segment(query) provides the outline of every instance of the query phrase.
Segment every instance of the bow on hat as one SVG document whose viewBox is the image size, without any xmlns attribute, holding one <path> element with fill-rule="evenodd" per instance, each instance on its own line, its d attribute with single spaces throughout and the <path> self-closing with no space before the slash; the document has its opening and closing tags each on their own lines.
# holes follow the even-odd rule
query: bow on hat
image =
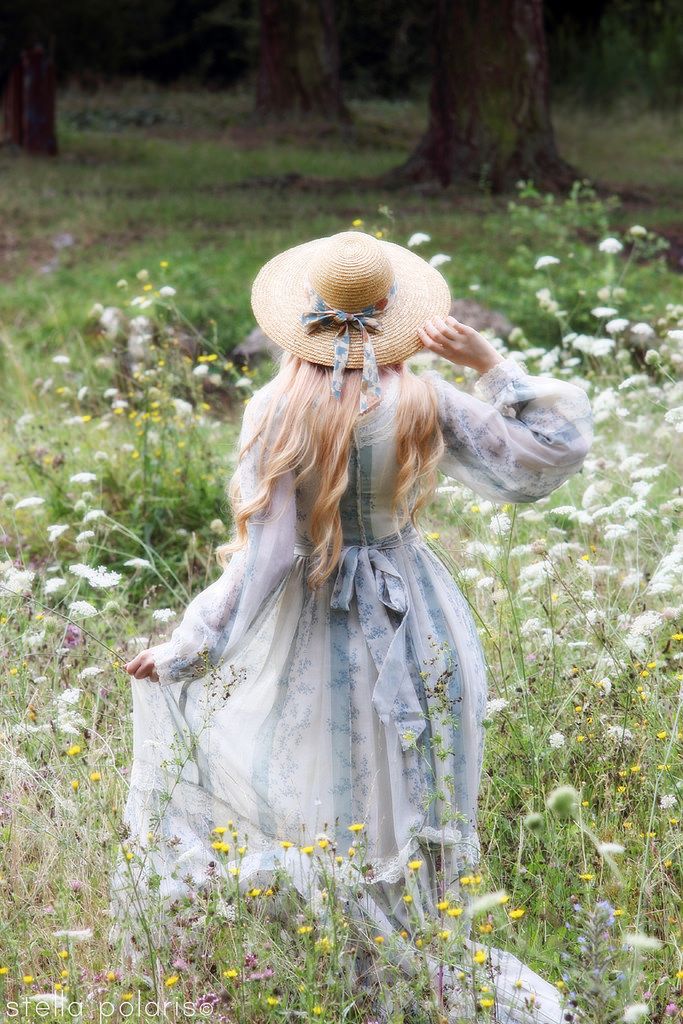
<svg viewBox="0 0 683 1024">
<path fill-rule="evenodd" d="M 355 313 L 350 313 L 331 306 L 311 287 L 308 283 L 306 289 L 312 304 L 311 309 L 301 315 L 301 320 L 307 333 L 311 333 L 320 327 L 335 324 L 340 324 L 335 340 L 331 394 L 340 400 L 343 382 L 343 372 L 347 364 L 350 345 L 350 330 L 353 325 L 361 332 L 364 356 L 359 412 L 365 412 L 380 399 L 381 391 L 377 362 L 369 332 L 376 333 L 381 332 L 383 326 L 376 317 L 385 310 L 396 294 L 396 284 L 392 285 L 388 294 L 373 305 L 368 306 Z M 368 396 L 373 396 L 375 400 L 371 403 Z"/>
</svg>

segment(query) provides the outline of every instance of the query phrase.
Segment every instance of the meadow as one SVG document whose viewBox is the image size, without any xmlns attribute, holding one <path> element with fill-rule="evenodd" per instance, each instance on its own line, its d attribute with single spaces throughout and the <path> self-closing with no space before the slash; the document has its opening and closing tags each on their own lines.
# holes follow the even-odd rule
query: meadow
<svg viewBox="0 0 683 1024">
<path fill-rule="evenodd" d="M 357 226 L 404 244 L 417 232 L 427 235 L 416 250 L 439 263 L 454 295 L 507 315 L 514 330 L 494 344 L 522 359 L 528 370 L 579 381 L 591 396 L 597 438 L 583 470 L 548 498 L 530 505 L 493 505 L 445 478 L 421 527 L 473 606 L 490 668 L 490 698 L 480 817 L 483 854 L 479 872 L 460 880 L 472 904 L 451 902 L 415 931 L 416 956 L 455 957 L 450 926 L 470 919 L 478 942 L 507 948 L 554 982 L 590 1023 L 679 1020 L 683 1015 L 682 837 L 683 512 L 683 280 L 678 252 L 683 233 L 683 147 L 680 118 L 625 111 L 606 116 L 558 109 L 556 121 L 561 150 L 582 172 L 570 194 L 552 197 L 523 182 L 514 197 L 491 196 L 485 186 L 455 195 L 426 190 L 389 191 L 371 181 L 405 157 L 422 126 L 419 104 L 355 103 L 356 126 L 344 133 L 292 124 L 267 129 L 248 118 L 248 96 L 154 91 L 135 84 L 106 96 L 69 92 L 60 99 L 60 159 L 43 163 L 0 151 L 0 382 L 2 410 L 0 609 L 3 685 L 0 695 L 0 1007 L 40 1020 L 40 998 L 61 1019 L 145 1018 L 140 1001 L 166 1003 L 166 1019 L 349 1021 L 458 1022 L 420 976 L 411 986 L 399 978 L 383 942 L 374 948 L 375 996 L 349 984 L 349 931 L 331 883 L 334 935 L 323 932 L 316 903 L 276 925 L 266 916 L 273 890 L 243 892 L 231 881 L 177 908 L 179 927 L 171 944 L 155 940 L 135 967 L 108 943 L 108 880 L 118 853 L 131 752 L 129 657 L 168 634 L 190 598 L 217 576 L 214 550 L 231 531 L 226 492 L 243 405 L 274 367 L 243 365 L 230 354 L 252 327 L 248 291 L 255 272 L 271 254 L 307 238 Z M 478 1020 L 497 1020 L 484 960 L 471 963 Z M 314 856 L 363 863 L 361 835 L 349 837 L 349 850 L 316 849 Z M 475 375 L 441 362 L 438 369 L 462 388 L 473 388 Z"/>
</svg>

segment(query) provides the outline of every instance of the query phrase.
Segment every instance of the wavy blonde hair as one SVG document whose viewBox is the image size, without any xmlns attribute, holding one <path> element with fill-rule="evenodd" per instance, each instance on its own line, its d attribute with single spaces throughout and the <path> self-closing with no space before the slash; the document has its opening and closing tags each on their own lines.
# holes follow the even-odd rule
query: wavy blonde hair
<svg viewBox="0 0 683 1024">
<path fill-rule="evenodd" d="M 340 500 L 348 484 L 348 465 L 353 429 L 358 416 L 362 369 L 346 369 L 340 401 L 331 395 L 332 368 L 307 361 L 289 352 L 284 352 L 274 383 L 273 394 L 261 423 L 253 436 L 239 451 L 237 468 L 225 489 L 232 509 L 235 538 L 216 549 L 216 555 L 221 566 L 226 567 L 230 553 L 246 547 L 250 519 L 269 508 L 277 481 L 292 469 L 297 483 L 313 473 L 318 483 L 317 494 L 310 516 L 310 535 L 314 545 L 308 578 L 309 589 L 317 589 L 331 575 L 339 560 L 343 543 L 340 509 Z M 401 377 L 396 417 L 397 460 L 399 469 L 391 514 L 415 524 L 419 514 L 432 496 L 437 480 L 437 466 L 444 449 L 444 441 L 438 419 L 437 396 L 431 383 L 413 374 L 403 362 L 389 367 Z M 239 464 L 258 437 L 270 438 L 280 397 L 286 394 L 287 398 L 275 435 L 259 452 L 259 489 L 250 500 L 242 500 L 239 482 Z M 416 488 L 411 505 L 408 501 Z"/>
</svg>

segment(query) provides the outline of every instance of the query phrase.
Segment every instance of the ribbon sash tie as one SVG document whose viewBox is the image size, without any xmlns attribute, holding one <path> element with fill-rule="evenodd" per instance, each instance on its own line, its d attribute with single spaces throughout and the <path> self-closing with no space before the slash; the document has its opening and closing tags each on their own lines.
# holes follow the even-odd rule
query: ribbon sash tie
<svg viewBox="0 0 683 1024">
<path fill-rule="evenodd" d="M 409 749 L 425 728 L 424 713 L 408 667 L 406 644 L 407 619 L 410 608 L 409 594 L 405 582 L 396 568 L 377 546 L 351 545 L 345 549 L 338 569 L 330 602 L 332 607 L 348 611 L 352 595 L 355 590 L 360 623 L 378 673 L 372 696 L 372 704 L 385 726 L 393 721 L 398 732 L 403 751 Z M 397 627 L 393 623 L 387 608 L 401 616 Z"/>
</svg>

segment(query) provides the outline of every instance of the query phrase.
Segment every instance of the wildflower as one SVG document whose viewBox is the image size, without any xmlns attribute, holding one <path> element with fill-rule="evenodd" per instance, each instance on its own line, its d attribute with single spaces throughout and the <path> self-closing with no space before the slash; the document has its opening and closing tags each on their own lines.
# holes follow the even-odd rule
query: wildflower
<svg viewBox="0 0 683 1024">
<path fill-rule="evenodd" d="M 45 499 L 38 496 L 32 496 L 20 500 L 14 505 L 15 510 L 20 510 L 26 508 L 38 507 L 45 503 Z"/>
<path fill-rule="evenodd" d="M 176 289 L 168 285 L 164 285 L 166 286 L 161 287 L 159 291 L 160 296 L 166 298 L 173 297 L 176 293 Z"/>
<path fill-rule="evenodd" d="M 362 831 L 366 826 L 362 823 L 355 823 L 348 826 L 348 830 L 355 833 Z"/>
<path fill-rule="evenodd" d="M 91 781 L 96 782 L 101 781 L 101 773 L 98 771 L 92 771 L 94 772 L 90 773 L 89 777 Z"/>
<path fill-rule="evenodd" d="M 66 752 L 68 756 L 75 756 L 82 752 L 82 747 L 77 744 L 73 744 Z"/>
<path fill-rule="evenodd" d="M 235 968 L 231 968 L 223 971 L 223 975 L 225 978 L 232 979 L 238 977 L 239 973 Z"/>
<path fill-rule="evenodd" d="M 525 913 L 525 908 L 517 908 L 509 910 L 509 917 L 514 920 L 521 918 Z"/>
<path fill-rule="evenodd" d="M 281 843 L 280 844 L 283 849 L 287 850 L 292 848 L 294 844 L 288 841 L 284 840 L 279 842 Z"/>
<path fill-rule="evenodd" d="M 598 306 L 591 310 L 592 315 L 599 319 L 603 319 L 607 317 L 612 317 L 619 311 L 613 307 L 605 306 Z"/>
<path fill-rule="evenodd" d="M 617 239 L 613 237 L 607 237 L 600 242 L 598 247 L 600 251 L 611 255 L 615 255 L 622 251 L 623 247 L 622 243 Z"/>
<path fill-rule="evenodd" d="M 272 995 L 267 997 L 267 1001 L 268 1005 L 272 1007 L 277 1006 L 280 1002 L 280 998 Z"/>
<path fill-rule="evenodd" d="M 636 1003 L 630 1005 L 625 1008 L 623 1016 L 624 1024 L 636 1024 L 649 1014 L 649 1008 L 647 1004 L 643 1003 Z"/>
<path fill-rule="evenodd" d="M 407 243 L 407 247 L 410 248 L 429 242 L 431 238 L 427 233 L 417 232 L 411 235 Z"/>
<path fill-rule="evenodd" d="M 63 534 L 70 529 L 70 526 L 65 524 L 52 524 L 47 527 L 48 539 L 49 543 L 53 543 Z"/>
<path fill-rule="evenodd" d="M 560 732 L 553 732 L 549 737 L 548 742 L 551 749 L 559 749 L 565 745 L 565 736 Z"/>
<path fill-rule="evenodd" d="M 165 986 L 170 988 L 177 984 L 179 980 L 179 975 L 173 975 L 166 978 L 165 982 Z"/>
<path fill-rule="evenodd" d="M 162 608 L 154 611 L 152 615 L 153 620 L 165 623 L 174 618 L 176 614 L 174 610 L 169 608 Z"/>
<path fill-rule="evenodd" d="M 54 593 L 66 585 L 66 580 L 60 577 L 54 577 L 48 580 L 47 580 L 44 586 L 44 594 L 49 595 Z"/>
<path fill-rule="evenodd" d="M 475 963 L 479 964 L 483 964 L 486 960 L 486 953 L 482 950 L 477 950 L 473 956 Z"/>
<path fill-rule="evenodd" d="M 442 253 L 440 253 L 433 256 L 429 261 L 430 266 L 437 268 L 442 265 L 446 263 L 451 261 L 451 257 Z"/>
<path fill-rule="evenodd" d="M 553 256 L 549 255 L 539 256 L 534 265 L 534 269 L 537 270 L 542 269 L 549 266 L 559 264 L 560 260 Z"/>
<path fill-rule="evenodd" d="M 141 568 L 152 568 L 152 564 L 146 559 L 138 557 L 134 557 L 124 562 L 124 566 L 128 567 Z"/>
<path fill-rule="evenodd" d="M 80 472 L 75 474 L 70 477 L 70 482 L 75 483 L 81 483 L 83 484 L 93 482 L 97 480 L 97 475 L 91 472 Z"/>
<path fill-rule="evenodd" d="M 655 332 L 650 324 L 643 322 L 635 323 L 631 328 L 631 332 L 640 337 L 649 338 L 654 336 Z"/>
<path fill-rule="evenodd" d="M 69 606 L 69 611 L 72 616 L 78 616 L 82 618 L 87 618 L 92 617 L 98 614 L 98 610 L 86 601 L 74 601 Z"/>
<path fill-rule="evenodd" d="M 310 855 L 314 852 L 314 846 L 310 845 L 308 846 L 304 846 L 300 848 L 301 852 Z"/>
<path fill-rule="evenodd" d="M 409 870 L 413 871 L 417 871 L 422 866 L 423 862 L 422 860 L 416 859 L 408 862 L 408 866 Z"/>
<path fill-rule="evenodd" d="M 117 586 L 120 582 L 122 577 L 120 573 L 108 570 L 106 567 L 101 565 L 95 568 L 80 563 L 76 563 L 69 566 L 69 571 L 80 578 L 84 578 L 94 589 L 108 589 Z"/>
</svg>

